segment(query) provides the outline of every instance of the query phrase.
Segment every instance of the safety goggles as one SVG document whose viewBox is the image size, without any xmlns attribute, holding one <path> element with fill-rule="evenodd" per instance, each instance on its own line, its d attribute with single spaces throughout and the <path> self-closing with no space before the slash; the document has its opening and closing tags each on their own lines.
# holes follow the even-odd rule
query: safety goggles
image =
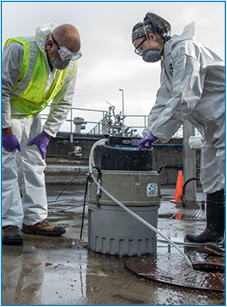
<svg viewBox="0 0 227 307">
<path fill-rule="evenodd" d="M 141 56 L 143 55 L 143 51 L 140 48 L 141 45 L 146 41 L 147 41 L 150 49 L 152 49 L 146 29 L 144 22 L 143 23 L 143 28 L 146 36 L 147 37 L 143 39 L 141 43 L 137 46 L 135 50 L 134 50 L 136 54 Z M 164 45 L 165 44 L 161 44 L 158 46 L 161 46 L 159 53 L 161 53 L 163 51 Z"/>
<path fill-rule="evenodd" d="M 60 56 L 62 60 L 72 60 L 74 61 L 79 59 L 82 55 L 81 51 L 79 51 L 75 53 L 74 53 L 69 50 L 64 46 L 59 46 L 57 42 L 53 36 L 53 34 L 51 34 L 52 38 L 54 42 L 57 46 L 57 48 L 59 55 Z"/>
<path fill-rule="evenodd" d="M 147 41 L 149 45 L 150 49 L 152 49 L 150 43 L 148 35 L 146 29 L 144 22 L 143 23 L 143 27 L 146 38 L 144 38 L 144 40 L 139 44 L 135 50 L 135 53 L 138 55 L 142 56 L 143 52 L 141 49 L 138 48 L 141 46 L 147 39 Z"/>
<path fill-rule="evenodd" d="M 139 45 L 135 48 L 134 52 L 138 55 L 142 56 L 143 52 L 140 48 L 143 43 L 148 39 L 144 38 Z"/>
</svg>

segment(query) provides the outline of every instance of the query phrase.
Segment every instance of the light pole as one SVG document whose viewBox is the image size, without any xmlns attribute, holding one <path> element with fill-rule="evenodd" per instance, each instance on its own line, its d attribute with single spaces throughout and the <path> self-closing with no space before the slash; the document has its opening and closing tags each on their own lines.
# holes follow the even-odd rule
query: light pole
<svg viewBox="0 0 227 307">
<path fill-rule="evenodd" d="M 124 90 L 122 89 L 120 89 L 118 90 L 122 92 L 122 136 L 124 136 Z"/>
</svg>

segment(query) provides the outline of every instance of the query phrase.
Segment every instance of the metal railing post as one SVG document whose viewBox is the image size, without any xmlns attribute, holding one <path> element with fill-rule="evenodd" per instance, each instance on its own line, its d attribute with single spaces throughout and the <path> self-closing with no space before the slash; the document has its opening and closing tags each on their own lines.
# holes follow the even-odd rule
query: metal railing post
<svg viewBox="0 0 227 307">
<path fill-rule="evenodd" d="M 71 107 L 70 112 L 70 120 L 71 118 L 70 127 L 70 134 L 71 132 L 70 137 L 70 143 L 73 143 L 73 139 L 72 124 L 72 120 L 73 122 L 72 116 L 73 110 Z"/>
<path fill-rule="evenodd" d="M 146 116 L 144 116 L 144 127 L 146 127 Z"/>
</svg>

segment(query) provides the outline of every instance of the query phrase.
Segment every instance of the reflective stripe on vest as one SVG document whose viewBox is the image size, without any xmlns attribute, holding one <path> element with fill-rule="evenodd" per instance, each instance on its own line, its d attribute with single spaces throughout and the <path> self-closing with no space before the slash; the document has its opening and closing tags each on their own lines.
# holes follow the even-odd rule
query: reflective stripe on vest
<svg viewBox="0 0 227 307">
<path fill-rule="evenodd" d="M 18 82 L 14 88 L 12 88 L 12 93 L 10 103 L 12 107 L 13 114 L 10 116 L 14 118 L 23 116 L 30 117 L 37 116 L 56 95 L 65 84 L 69 82 L 76 70 L 76 62 L 70 62 L 69 67 L 64 70 L 58 70 L 54 80 L 46 94 L 45 92 L 46 84 L 46 75 L 47 75 L 45 59 L 43 54 L 38 47 L 33 37 L 15 37 L 17 38 L 7 40 L 6 45 L 11 42 L 18 42 L 22 44 L 24 49 L 23 58 L 20 75 Z"/>
</svg>

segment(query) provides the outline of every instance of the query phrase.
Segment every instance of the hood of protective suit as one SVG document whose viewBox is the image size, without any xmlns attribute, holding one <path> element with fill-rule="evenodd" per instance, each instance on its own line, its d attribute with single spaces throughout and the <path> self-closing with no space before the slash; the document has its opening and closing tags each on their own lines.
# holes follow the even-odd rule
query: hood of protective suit
<svg viewBox="0 0 227 307">
<path fill-rule="evenodd" d="M 182 40 L 194 40 L 195 38 L 195 22 L 191 22 L 189 25 L 185 26 L 181 35 L 174 35 L 173 38 L 173 43 L 176 42 L 178 42 Z"/>
<path fill-rule="evenodd" d="M 39 48 L 45 56 L 45 50 L 47 35 L 51 33 L 58 25 L 52 22 L 48 22 L 50 23 L 47 23 L 38 27 L 35 32 L 35 36 L 36 42 Z"/>
<path fill-rule="evenodd" d="M 172 49 L 176 46 L 175 45 L 182 41 L 189 40 L 194 40 L 195 38 L 195 22 L 191 22 L 189 25 L 185 26 L 181 35 L 173 35 L 169 41 L 165 43 L 165 54 L 171 53 Z"/>
</svg>

